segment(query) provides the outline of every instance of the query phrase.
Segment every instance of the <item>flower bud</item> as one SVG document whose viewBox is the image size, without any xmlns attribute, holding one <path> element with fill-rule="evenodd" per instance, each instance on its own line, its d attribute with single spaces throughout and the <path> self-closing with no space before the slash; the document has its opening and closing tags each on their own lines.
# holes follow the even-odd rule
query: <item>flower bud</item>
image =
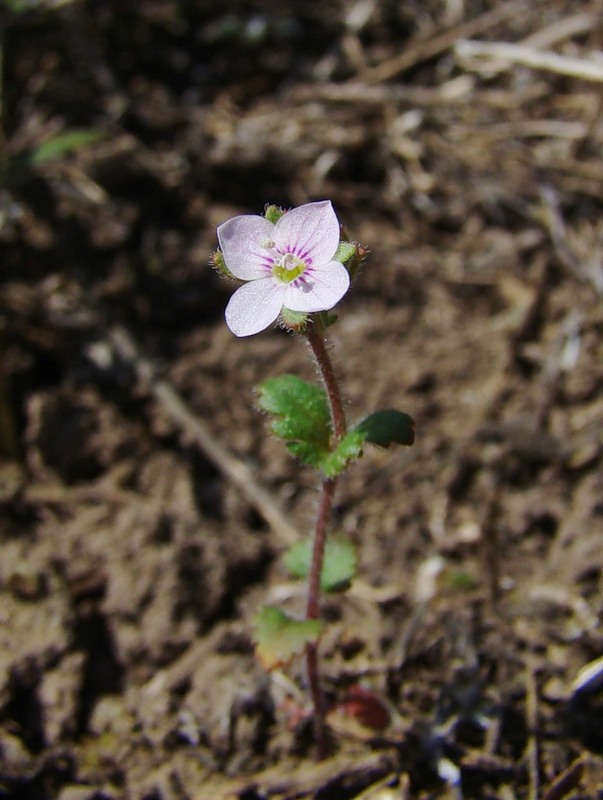
<svg viewBox="0 0 603 800">
<path fill-rule="evenodd" d="M 285 212 L 283 209 L 275 205 L 266 205 L 264 213 L 264 218 L 273 224 L 276 224 L 283 216 Z"/>
</svg>

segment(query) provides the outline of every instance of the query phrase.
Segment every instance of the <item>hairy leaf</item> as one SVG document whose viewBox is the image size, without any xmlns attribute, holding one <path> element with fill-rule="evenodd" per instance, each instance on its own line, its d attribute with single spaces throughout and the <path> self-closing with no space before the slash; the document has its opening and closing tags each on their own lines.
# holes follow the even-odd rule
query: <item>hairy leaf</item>
<svg viewBox="0 0 603 800">
<path fill-rule="evenodd" d="M 323 457 L 320 464 L 320 468 L 327 477 L 335 477 L 341 473 L 354 461 L 362 454 L 362 446 L 367 436 L 364 431 L 356 429 L 350 432 L 340 441 L 335 449 Z"/>
<path fill-rule="evenodd" d="M 268 379 L 258 386 L 258 403 L 260 408 L 274 417 L 272 428 L 273 433 L 289 442 L 302 442 L 313 447 L 315 451 L 327 451 L 331 434 L 330 414 L 326 394 L 322 388 L 307 382 L 294 375 L 285 375 Z"/>
</svg>

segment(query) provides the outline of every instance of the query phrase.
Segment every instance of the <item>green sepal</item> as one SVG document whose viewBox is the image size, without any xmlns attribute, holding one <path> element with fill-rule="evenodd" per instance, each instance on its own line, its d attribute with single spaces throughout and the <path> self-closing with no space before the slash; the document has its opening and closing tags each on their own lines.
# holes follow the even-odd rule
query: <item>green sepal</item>
<svg viewBox="0 0 603 800">
<path fill-rule="evenodd" d="M 285 212 L 283 209 L 275 205 L 267 205 L 265 208 L 264 215 L 265 219 L 273 224 L 275 224 L 281 219 Z"/>
<path fill-rule="evenodd" d="M 320 387 L 309 383 L 294 375 L 285 375 L 268 379 L 257 387 L 258 403 L 261 410 L 273 415 L 272 432 L 277 436 L 287 441 L 289 448 L 306 463 L 316 466 L 328 450 L 332 430 L 329 409 L 325 391 Z"/>
<path fill-rule="evenodd" d="M 354 429 L 344 436 L 333 451 L 325 454 L 320 463 L 320 467 L 325 476 L 329 478 L 335 477 L 343 472 L 351 463 L 359 458 L 362 454 L 362 447 L 366 437 L 366 432 L 362 430 Z"/>
<path fill-rule="evenodd" d="M 218 248 L 212 255 L 210 261 L 212 267 L 221 274 L 226 277 L 231 278 L 235 278 L 232 274 L 228 269 L 225 263 L 224 257 L 222 252 Z"/>
<path fill-rule="evenodd" d="M 368 252 L 368 249 L 359 243 L 355 241 L 355 251 L 348 261 L 345 266 L 349 273 L 352 281 L 356 278 L 363 264 Z"/>
<path fill-rule="evenodd" d="M 333 592 L 345 590 L 357 573 L 358 561 L 356 548 L 348 538 L 340 536 L 334 536 L 327 539 L 321 573 L 320 587 L 323 592 Z M 305 539 L 293 545 L 284 557 L 284 565 L 292 577 L 304 579 L 309 575 L 312 556 L 312 539 Z"/>
<path fill-rule="evenodd" d="M 325 623 L 320 620 L 296 620 L 275 607 L 271 606 L 264 606 L 257 614 L 254 621 L 256 653 L 263 666 L 267 671 L 287 665 L 293 657 L 302 653 L 308 644 L 316 643 L 320 637 L 325 627 Z"/>
<path fill-rule="evenodd" d="M 333 260 L 345 264 L 356 253 L 357 247 L 356 243 L 347 241 L 340 241 L 339 245 Z"/>
<path fill-rule="evenodd" d="M 280 320 L 282 327 L 291 333 L 299 333 L 305 331 L 309 318 L 309 314 L 302 312 L 297 312 L 283 307 L 280 314 Z"/>
<path fill-rule="evenodd" d="M 415 439 L 414 430 L 414 421 L 408 414 L 392 409 L 377 412 L 369 416 L 356 426 L 355 431 L 363 432 L 365 436 L 365 441 L 386 448 L 393 443 L 404 445 L 412 445 Z"/>
</svg>

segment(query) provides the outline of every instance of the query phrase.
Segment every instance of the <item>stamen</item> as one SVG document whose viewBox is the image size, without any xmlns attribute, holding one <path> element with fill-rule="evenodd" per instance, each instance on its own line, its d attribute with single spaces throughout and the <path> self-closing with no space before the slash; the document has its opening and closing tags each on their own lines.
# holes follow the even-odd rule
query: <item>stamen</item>
<svg viewBox="0 0 603 800">
<path fill-rule="evenodd" d="M 290 283 L 296 279 L 305 272 L 307 265 L 291 252 L 286 252 L 279 258 L 275 258 L 272 270 L 273 276 L 285 283 Z"/>
</svg>

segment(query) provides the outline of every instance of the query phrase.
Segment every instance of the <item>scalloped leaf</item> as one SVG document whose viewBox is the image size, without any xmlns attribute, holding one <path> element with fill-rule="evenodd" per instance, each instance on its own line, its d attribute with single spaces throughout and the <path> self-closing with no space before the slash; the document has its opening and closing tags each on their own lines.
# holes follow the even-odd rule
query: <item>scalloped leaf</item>
<svg viewBox="0 0 603 800">
<path fill-rule="evenodd" d="M 306 456 L 310 455 L 313 461 L 319 458 L 321 453 L 328 452 L 331 430 L 330 414 L 325 391 L 319 386 L 309 383 L 294 375 L 285 375 L 268 379 L 257 387 L 259 408 L 273 416 L 272 429 L 273 433 L 289 442 L 302 442 L 309 446 L 306 450 L 300 449 Z"/>
<path fill-rule="evenodd" d="M 301 654 L 305 650 L 306 645 L 317 642 L 325 627 L 325 623 L 320 620 L 297 620 L 289 616 L 276 607 L 265 605 L 255 617 L 255 631 L 256 653 L 263 667 L 268 671 L 287 665 L 295 656 Z"/>
<path fill-rule="evenodd" d="M 404 445 L 412 445 L 415 439 L 414 428 L 414 420 L 408 414 L 392 409 L 388 409 L 371 414 L 355 427 L 355 431 L 365 432 L 365 441 L 382 447 L 387 448 L 393 443 Z"/>
<path fill-rule="evenodd" d="M 311 443 L 303 442 L 290 442 L 286 444 L 287 448 L 292 455 L 297 458 L 303 463 L 316 469 L 321 469 L 325 456 L 325 451 L 321 448 Z"/>
<path fill-rule="evenodd" d="M 348 587 L 350 583 L 357 573 L 358 560 L 356 547 L 348 538 L 340 536 L 329 537 L 326 544 L 320 582 L 321 590 L 327 592 L 341 591 Z M 309 575 L 312 555 L 312 539 L 305 539 L 292 546 L 284 557 L 284 564 L 289 573 L 295 578 L 304 579 Z"/>
</svg>

